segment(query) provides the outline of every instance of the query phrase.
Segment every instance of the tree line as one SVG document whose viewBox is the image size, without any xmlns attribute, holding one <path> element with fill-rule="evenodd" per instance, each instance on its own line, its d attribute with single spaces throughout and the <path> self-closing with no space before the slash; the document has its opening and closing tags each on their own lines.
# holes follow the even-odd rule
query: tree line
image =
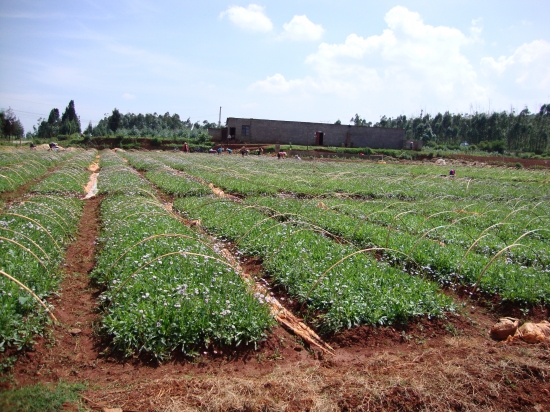
<svg viewBox="0 0 550 412">
<path fill-rule="evenodd" d="M 465 142 L 482 150 L 501 152 L 510 151 L 533 152 L 537 154 L 550 153 L 550 104 L 543 104 L 537 112 L 530 112 L 527 107 L 518 113 L 516 111 L 466 114 L 453 114 L 448 111 L 434 115 L 421 113 L 417 116 L 408 117 L 404 115 L 393 117 L 382 116 L 376 124 L 368 121 L 357 114 L 349 120 L 351 125 L 369 127 L 404 128 L 407 140 L 423 140 L 426 146 L 454 148 Z M 206 130 L 217 125 L 206 121 L 192 123 L 189 117 L 185 121 L 177 114 L 166 112 L 163 116 L 156 113 L 139 114 L 129 113 L 123 114 L 116 108 L 97 123 L 95 128 L 90 121 L 86 129 L 82 132 L 80 119 L 76 112 L 74 100 L 71 100 L 63 113 L 56 108 L 52 109 L 47 119 L 40 118 L 32 133 L 27 133 L 27 138 L 54 139 L 64 135 L 83 134 L 92 136 L 154 137 L 172 139 L 186 139 L 206 142 L 210 138 Z M 24 137 L 24 128 L 11 109 L 0 111 L 0 138 Z M 339 119 L 336 124 L 342 124 Z"/>
<path fill-rule="evenodd" d="M 81 133 L 81 126 L 80 119 L 76 112 L 74 100 L 71 100 L 61 116 L 59 109 L 55 108 L 52 109 L 49 114 L 48 119 L 39 118 L 38 123 L 38 128 L 34 125 L 34 136 L 43 139 L 52 139 L 57 137 L 60 135 L 71 135 L 75 133 Z"/>
<path fill-rule="evenodd" d="M 115 108 L 110 115 L 102 118 L 94 128 L 90 123 L 85 131 L 94 136 L 106 136 L 115 134 L 130 137 L 150 137 L 173 138 L 196 138 L 200 133 L 207 134 L 208 127 L 216 127 L 217 123 L 211 123 L 205 120 L 201 123 L 198 122 L 192 123 L 190 119 L 182 120 L 178 114 L 171 115 L 167 111 L 163 116 L 156 113 L 138 114 L 130 113 L 122 114 Z"/>
<path fill-rule="evenodd" d="M 407 140 L 420 140 L 431 146 L 438 145 L 450 148 L 456 147 L 465 142 L 482 150 L 502 152 L 506 150 L 511 151 L 533 152 L 539 154 L 550 151 L 550 104 L 543 104 L 538 112 L 532 113 L 527 107 L 517 114 L 513 109 L 509 112 L 495 112 L 491 113 L 477 112 L 473 114 L 452 114 L 447 112 L 434 115 L 420 113 L 418 117 L 401 115 L 394 118 L 382 116 L 377 123 L 368 122 L 357 114 L 350 119 L 350 123 L 359 126 L 373 127 L 404 128 Z"/>
<path fill-rule="evenodd" d="M 39 118 L 37 126 L 33 126 L 34 132 L 26 134 L 28 138 L 35 138 L 51 140 L 62 137 L 68 137 L 75 134 L 82 134 L 87 137 L 96 136 L 148 137 L 169 138 L 180 138 L 200 140 L 204 141 L 208 140 L 207 128 L 217 126 L 207 121 L 191 123 L 190 117 L 183 121 L 177 113 L 172 115 L 168 112 L 161 116 L 156 113 L 139 114 L 129 113 L 123 114 L 116 108 L 97 123 L 95 128 L 90 121 L 86 128 L 82 130 L 80 119 L 76 112 L 74 100 L 71 100 L 61 116 L 58 108 L 51 109 L 48 118 Z"/>
</svg>

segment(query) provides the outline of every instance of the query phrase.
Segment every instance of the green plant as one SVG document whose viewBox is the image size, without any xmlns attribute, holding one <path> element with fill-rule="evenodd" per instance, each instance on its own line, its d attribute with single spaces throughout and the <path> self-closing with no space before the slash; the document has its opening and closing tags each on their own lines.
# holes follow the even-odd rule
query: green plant
<svg viewBox="0 0 550 412">
<path fill-rule="evenodd" d="M 79 393 L 87 387 L 80 383 L 76 383 L 70 384 L 62 381 L 55 385 L 49 384 L 44 385 L 40 384 L 4 391 L 0 391 L 0 410 L 11 411 L 46 412 L 50 411 L 54 412 L 65 409 L 70 403 L 80 405 L 79 397 Z"/>
</svg>

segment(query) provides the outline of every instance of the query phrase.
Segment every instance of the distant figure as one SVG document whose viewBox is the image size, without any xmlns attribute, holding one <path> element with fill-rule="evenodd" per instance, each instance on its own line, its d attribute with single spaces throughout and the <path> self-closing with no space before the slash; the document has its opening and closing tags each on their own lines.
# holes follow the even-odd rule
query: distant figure
<svg viewBox="0 0 550 412">
<path fill-rule="evenodd" d="M 247 147 L 243 146 L 240 151 L 241 154 L 244 158 L 244 156 L 249 154 L 249 150 L 245 148 Z"/>
<path fill-rule="evenodd" d="M 455 170 L 453 169 L 451 169 L 449 173 L 449 175 L 454 177 L 455 175 Z"/>
<path fill-rule="evenodd" d="M 300 156 L 296 155 L 295 154 L 295 158 L 298 160 L 302 160 Z"/>
<path fill-rule="evenodd" d="M 228 154 L 232 154 L 232 149 L 230 148 L 225 149 L 227 150 Z"/>
<path fill-rule="evenodd" d="M 189 153 L 189 147 L 187 143 L 185 141 L 182 149 L 184 153 Z"/>
<path fill-rule="evenodd" d="M 263 155 L 263 147 L 259 147 L 257 153 L 257 154 L 259 157 L 262 153 Z"/>
<path fill-rule="evenodd" d="M 57 143 L 53 142 L 50 142 L 49 145 L 49 151 L 53 151 L 51 150 L 57 151 Z"/>
<path fill-rule="evenodd" d="M 218 155 L 221 155 L 223 150 L 221 146 L 219 147 L 218 147 L 217 151 Z"/>
<path fill-rule="evenodd" d="M 279 151 L 281 152 L 278 152 L 278 157 L 279 159 L 282 158 L 284 159 L 286 157 L 287 153 L 283 151 Z"/>
<path fill-rule="evenodd" d="M 208 152 L 211 153 L 215 154 L 216 152 L 217 154 L 216 150 L 215 150 L 212 148 L 210 148 Z"/>
<path fill-rule="evenodd" d="M 36 149 L 36 147 L 34 143 L 32 141 L 30 144 L 30 149 Z"/>
<path fill-rule="evenodd" d="M 411 141 L 409 145 L 411 151 L 412 149 L 413 151 L 413 142 Z"/>
</svg>

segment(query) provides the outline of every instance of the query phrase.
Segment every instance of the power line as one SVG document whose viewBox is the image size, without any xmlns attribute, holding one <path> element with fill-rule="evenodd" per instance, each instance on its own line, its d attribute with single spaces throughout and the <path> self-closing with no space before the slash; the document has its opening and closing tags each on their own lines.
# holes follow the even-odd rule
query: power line
<svg viewBox="0 0 550 412">
<path fill-rule="evenodd" d="M 47 116 L 47 115 L 40 113 L 29 112 L 21 110 L 15 109 L 13 109 L 10 107 L 12 111 L 20 113 L 24 113 L 36 115 L 43 116 Z M 2 110 L 8 110 L 4 108 L 3 108 Z"/>
</svg>

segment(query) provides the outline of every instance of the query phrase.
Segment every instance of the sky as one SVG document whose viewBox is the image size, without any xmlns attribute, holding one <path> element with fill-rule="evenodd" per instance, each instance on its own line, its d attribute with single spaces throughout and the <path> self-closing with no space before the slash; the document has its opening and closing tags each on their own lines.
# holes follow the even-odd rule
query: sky
<svg viewBox="0 0 550 412">
<path fill-rule="evenodd" d="M 62 112 L 72 99 L 84 129 L 90 121 L 94 125 L 115 108 L 124 113 L 178 113 L 183 120 L 218 122 L 221 108 L 222 125 L 227 117 L 238 117 L 332 123 L 339 119 L 346 125 L 356 113 L 368 121 L 376 122 L 384 115 L 391 117 L 443 112 L 464 113 L 522 110 L 526 107 L 535 112 L 550 99 L 550 1 L 546 0 L 341 0 L 213 1 L 161 0 L 1 0 L 0 5 L 0 109 L 13 109 L 28 132 L 55 107 Z"/>
</svg>

